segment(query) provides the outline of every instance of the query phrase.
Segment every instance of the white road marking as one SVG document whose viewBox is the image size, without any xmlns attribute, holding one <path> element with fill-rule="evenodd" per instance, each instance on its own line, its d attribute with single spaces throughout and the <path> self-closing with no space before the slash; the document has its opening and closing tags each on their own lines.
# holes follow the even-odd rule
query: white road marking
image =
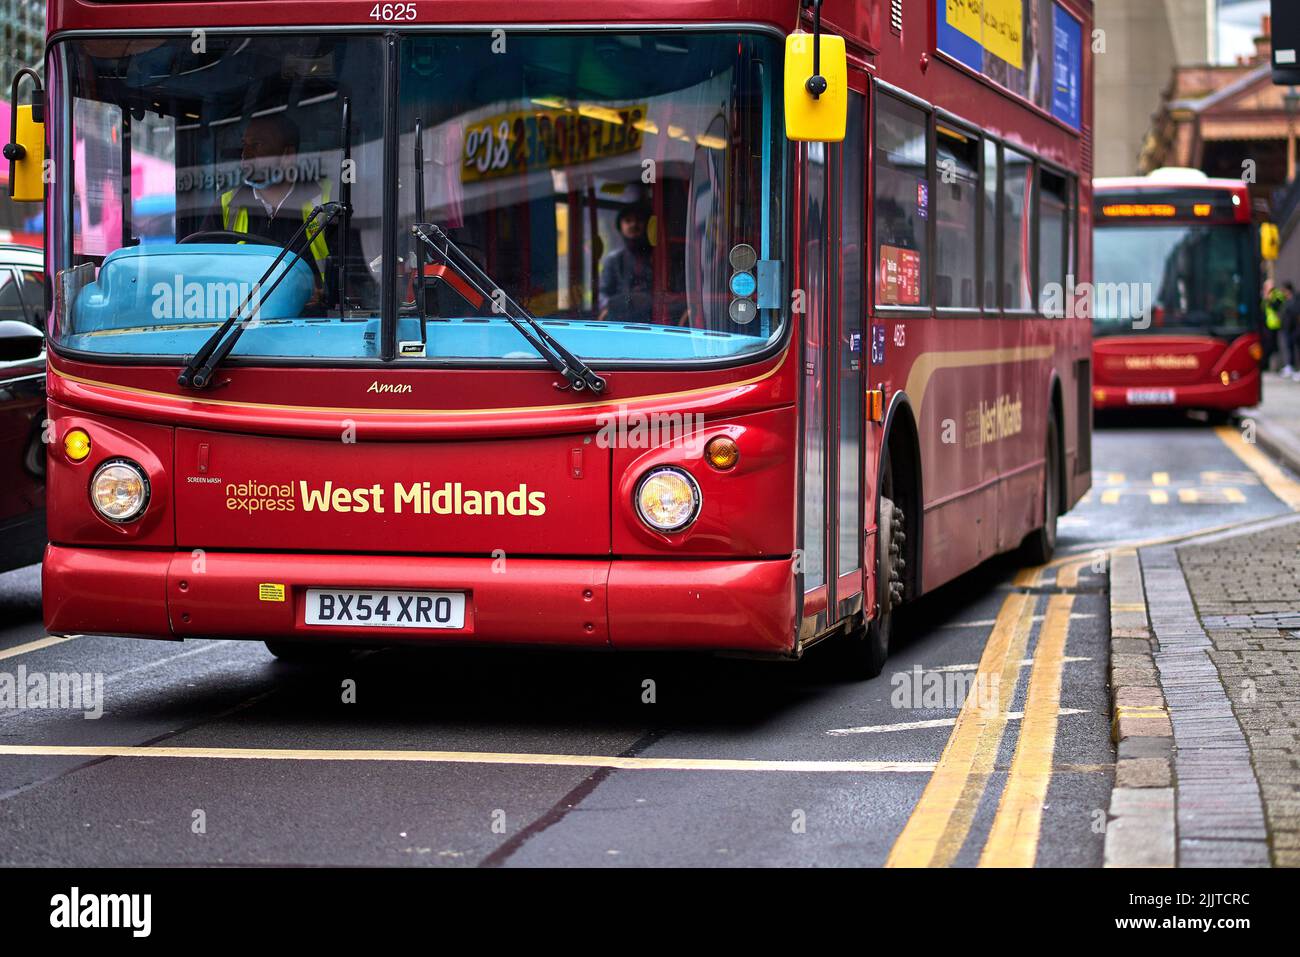
<svg viewBox="0 0 1300 957">
<path fill-rule="evenodd" d="M 230 644 L 231 640 L 218 640 L 161 659 L 141 664 L 131 668 L 113 673 L 106 677 L 105 683 L 110 684 L 139 673 L 189 657 L 210 652 L 224 645 Z"/>
<path fill-rule="evenodd" d="M 995 620 L 990 619 L 965 622 L 948 623 L 938 626 L 942 629 L 950 629 L 980 627 L 991 627 L 995 624 Z M 1091 619 L 1097 616 L 1091 613 L 1071 613 L 1071 620 L 1078 620 Z M 1033 621 L 1042 621 L 1045 615 L 1033 615 Z"/>
<path fill-rule="evenodd" d="M 824 733 L 834 736 L 842 736 L 854 734 L 881 733 L 897 731 L 906 731 L 951 726 L 956 723 L 957 717 L 953 717 L 892 724 L 864 726 L 830 730 Z M 1058 715 L 1065 716 L 1087 713 L 1084 709 L 1060 709 Z M 1011 721 L 1023 719 L 1023 712 L 1010 712 L 1005 715 L 1006 720 Z"/>
<path fill-rule="evenodd" d="M 977 670 L 978 665 L 975 663 L 933 667 L 924 669 L 922 671 L 931 672 L 958 672 L 973 671 Z M 1066 663 L 1086 661 L 1091 661 L 1092 657 L 1066 657 L 1062 660 Z M 1019 667 L 1026 667 L 1032 665 L 1032 659 L 1022 659 L 1019 663 Z M 909 672 L 901 672 L 905 674 Z"/>
</svg>

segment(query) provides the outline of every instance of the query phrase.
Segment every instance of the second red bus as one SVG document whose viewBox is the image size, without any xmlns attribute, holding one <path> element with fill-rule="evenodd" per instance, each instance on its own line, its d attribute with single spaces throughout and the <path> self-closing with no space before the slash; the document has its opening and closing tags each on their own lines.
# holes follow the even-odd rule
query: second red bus
<svg viewBox="0 0 1300 957">
<path fill-rule="evenodd" d="M 1249 191 L 1244 181 L 1208 178 L 1196 170 L 1161 170 L 1142 178 L 1103 178 L 1095 181 L 1094 285 L 1093 300 L 1094 407 L 1101 410 L 1151 406 L 1205 410 L 1220 418 L 1237 408 L 1257 405 L 1261 395 L 1261 297 L 1258 235 L 1252 221 Z"/>
</svg>

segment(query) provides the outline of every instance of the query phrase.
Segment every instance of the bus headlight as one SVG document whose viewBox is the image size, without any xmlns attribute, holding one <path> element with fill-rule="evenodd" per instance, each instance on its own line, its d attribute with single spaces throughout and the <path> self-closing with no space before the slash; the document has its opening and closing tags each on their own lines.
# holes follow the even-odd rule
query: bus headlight
<svg viewBox="0 0 1300 957">
<path fill-rule="evenodd" d="M 662 532 L 673 532 L 681 530 L 692 523 L 698 515 L 702 499 L 698 485 L 689 474 L 677 468 L 661 467 L 650 471 L 641 480 L 636 491 L 636 506 L 641 519 L 652 529 Z"/>
<path fill-rule="evenodd" d="M 149 501 L 150 489 L 148 479 L 139 465 L 127 459 L 111 459 L 100 465 L 94 473 L 90 485 L 91 500 L 95 508 L 104 518 L 116 523 L 126 523 L 136 519 L 142 515 Z"/>
</svg>

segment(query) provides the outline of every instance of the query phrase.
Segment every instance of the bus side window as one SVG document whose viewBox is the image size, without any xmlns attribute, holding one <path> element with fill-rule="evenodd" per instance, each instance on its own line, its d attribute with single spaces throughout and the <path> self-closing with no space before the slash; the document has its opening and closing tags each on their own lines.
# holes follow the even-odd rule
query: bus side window
<svg viewBox="0 0 1300 957">
<path fill-rule="evenodd" d="M 984 289 L 982 304 L 987 311 L 1000 309 L 999 286 L 999 251 L 998 234 L 1000 167 L 998 144 L 986 139 L 984 143 L 983 196 L 983 255 L 982 268 Z"/>
<path fill-rule="evenodd" d="M 876 303 L 885 306 L 922 306 L 930 303 L 927 281 L 927 223 L 930 212 L 927 143 L 927 117 L 923 111 L 882 93 L 877 98 L 874 166 L 875 172 L 875 247 Z"/>
<path fill-rule="evenodd" d="M 1029 233 L 1032 206 L 1033 164 L 1029 158 L 1010 149 L 1004 149 L 1003 218 L 1003 307 L 1010 310 L 1027 310 L 1032 308 L 1034 300 L 1030 294 L 1032 279 L 1032 246 Z"/>
<path fill-rule="evenodd" d="M 978 189 L 979 139 L 940 124 L 936 128 L 936 158 L 938 175 L 935 200 L 936 242 L 936 266 L 935 303 L 937 307 L 976 308 L 977 258 Z"/>
<path fill-rule="evenodd" d="M 1068 176 L 1067 197 L 1069 207 L 1067 225 L 1067 264 L 1066 269 L 1067 277 L 1077 277 L 1079 268 L 1078 255 L 1078 223 L 1079 219 L 1078 198 L 1078 182 L 1076 177 Z"/>
<path fill-rule="evenodd" d="M 1067 182 L 1065 177 L 1047 169 L 1039 169 L 1038 259 L 1039 267 L 1039 308 L 1044 309 L 1049 302 L 1063 303 L 1068 248 L 1066 231 L 1068 219 Z"/>
</svg>

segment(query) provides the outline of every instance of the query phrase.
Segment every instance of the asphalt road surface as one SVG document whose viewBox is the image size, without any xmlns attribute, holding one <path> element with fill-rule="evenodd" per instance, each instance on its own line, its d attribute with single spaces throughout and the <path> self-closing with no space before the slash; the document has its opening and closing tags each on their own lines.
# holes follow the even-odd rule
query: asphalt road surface
<svg viewBox="0 0 1300 957">
<path fill-rule="evenodd" d="M 1094 490 L 1061 524 L 1060 562 L 1036 572 L 999 558 L 917 604 L 883 675 L 865 683 L 842 679 L 832 647 L 817 647 L 799 664 L 672 656 L 444 649 L 370 652 L 326 667 L 279 664 L 260 644 L 222 641 L 154 642 L 92 637 L 48 639 L 40 626 L 39 568 L 0 575 L 0 673 L 102 675 L 103 715 L 36 708 L 0 710 L 0 865 L 724 865 L 1099 865 L 1114 755 L 1107 735 L 1105 546 L 1187 534 L 1286 510 L 1224 438 L 1204 424 L 1161 419 L 1097 431 L 1093 448 Z"/>
</svg>

